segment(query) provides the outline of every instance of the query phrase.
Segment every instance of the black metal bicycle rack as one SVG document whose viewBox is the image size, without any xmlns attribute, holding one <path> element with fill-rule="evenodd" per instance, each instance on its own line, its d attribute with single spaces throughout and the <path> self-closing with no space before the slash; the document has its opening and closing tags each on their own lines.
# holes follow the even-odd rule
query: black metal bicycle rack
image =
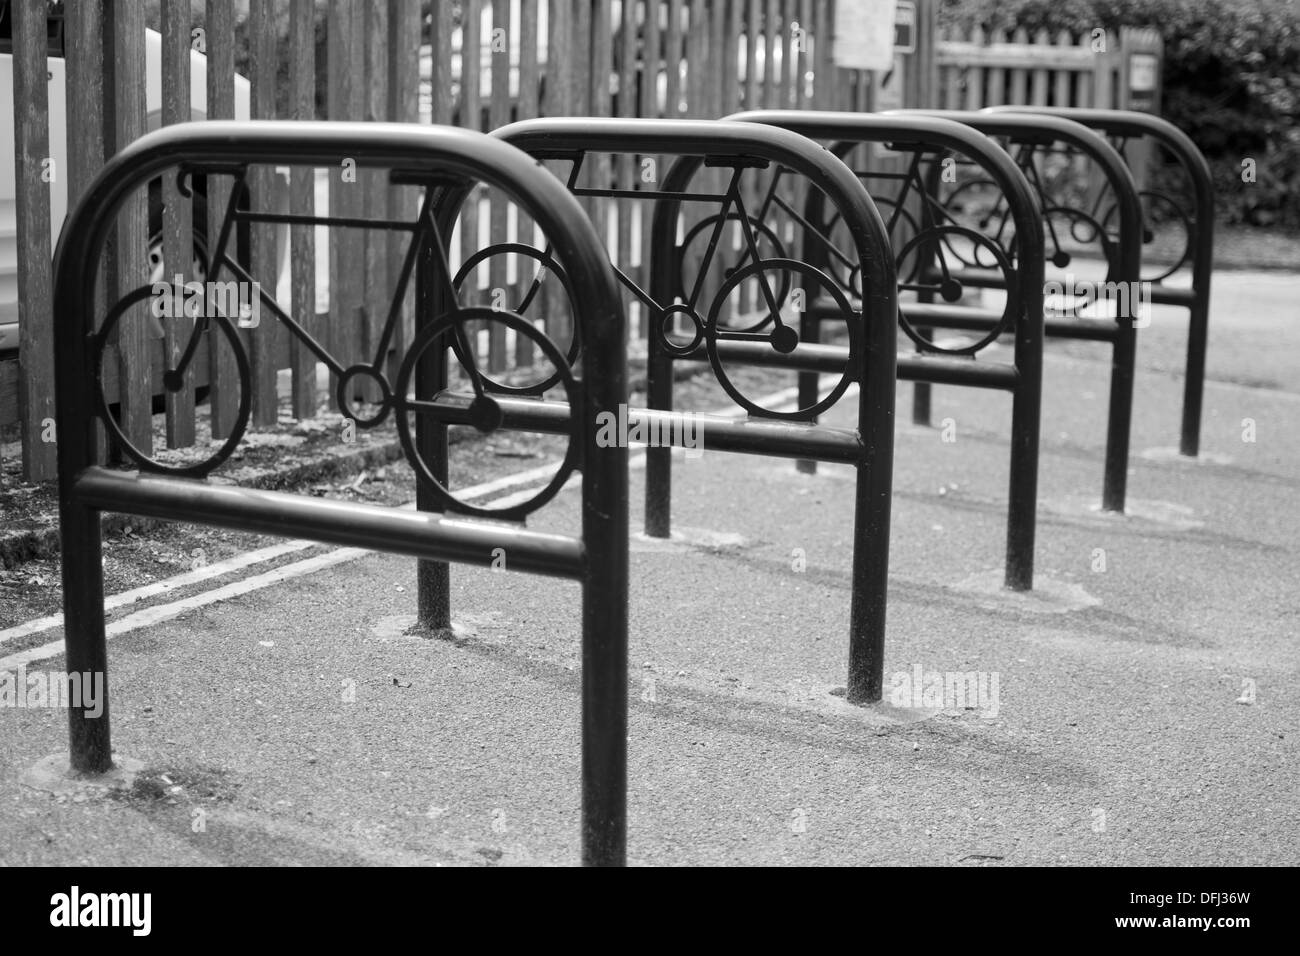
<svg viewBox="0 0 1300 956">
<path fill-rule="evenodd" d="M 901 291 L 916 291 L 919 302 L 900 305 L 899 324 L 917 350 L 899 357 L 899 379 L 1007 390 L 1013 396 L 1005 585 L 1016 590 L 1031 589 L 1033 580 L 1043 325 L 1043 241 L 1039 201 L 1009 156 L 982 134 L 950 120 L 917 117 L 904 119 L 864 113 L 799 111 L 754 111 L 732 115 L 729 119 L 778 126 L 822 142 L 853 167 L 858 177 L 868 184 L 879 207 L 886 207 Z M 1011 212 L 1015 230 L 1007 236 L 989 237 L 962 224 L 932 197 L 947 161 L 972 164 L 994 182 Z M 934 327 L 971 330 L 972 321 L 987 322 L 988 316 L 968 306 L 951 304 L 962 296 L 961 270 L 949 267 L 954 259 L 963 268 L 981 265 L 999 268 L 1008 291 L 1005 306 L 978 340 L 953 347 L 937 343 L 929 333 Z M 803 260 L 838 274 L 845 291 L 855 299 L 860 291 L 854 269 L 833 241 L 835 217 L 827 217 L 819 194 L 810 192 L 800 218 L 805 223 Z M 905 172 L 894 173 L 872 170 L 862 154 L 866 143 L 885 143 L 893 154 L 905 157 Z M 1016 336 L 1012 362 L 972 361 L 1004 332 Z M 815 341 L 826 304 L 824 299 L 804 311 L 804 339 Z M 814 373 L 801 377 L 801 404 L 817 393 L 818 377 Z"/>
<path fill-rule="evenodd" d="M 1147 140 L 1166 150 L 1183 172 L 1184 181 L 1179 196 L 1160 189 L 1143 189 L 1138 192 L 1144 207 L 1144 244 L 1151 242 L 1156 234 L 1150 219 L 1157 215 L 1180 222 L 1185 238 L 1180 254 L 1174 261 L 1143 268 L 1142 279 L 1152 284 L 1151 302 L 1185 307 L 1190 315 L 1179 453 L 1193 458 L 1198 455 L 1203 402 L 1210 293 L 1213 263 L 1214 193 L 1209 165 L 1189 136 L 1168 121 L 1152 114 L 1134 111 L 1079 108 L 993 107 L 981 112 L 1013 112 L 1047 114 L 1077 122 L 1106 135 L 1124 159 L 1130 159 L 1126 147 L 1135 140 Z M 1169 286 L 1164 282 L 1187 264 L 1191 269 L 1191 287 L 1187 289 Z M 1105 223 L 1114 210 L 1101 210 L 1099 195 L 1091 212 Z"/>
<path fill-rule="evenodd" d="M 135 142 L 109 161 L 67 221 L 56 252 L 55 302 L 60 498 L 67 670 L 107 674 L 99 513 L 114 511 L 362 547 L 438 561 L 492 566 L 495 554 L 509 552 L 509 569 L 579 581 L 583 590 L 582 755 L 582 842 L 584 863 L 610 865 L 625 861 L 627 676 L 627 450 L 597 443 L 597 422 L 627 403 L 624 309 L 607 255 L 577 200 L 528 156 L 498 140 L 464 130 L 370 123 L 208 122 L 167 127 Z M 205 309 L 195 320 L 181 362 L 164 367 L 164 386 L 179 389 L 205 330 L 212 348 L 218 331 L 237 358 L 244 411 L 228 441 L 207 461 L 171 468 L 122 437 L 103 395 L 103 354 L 116 327 L 146 308 L 150 285 L 127 292 L 96 329 L 95 276 L 109 226 L 127 194 L 166 170 L 243 178 L 250 164 L 338 165 L 344 156 L 364 167 L 388 169 L 394 182 L 423 185 L 427 195 L 414 222 L 236 213 L 232 199 L 207 278 L 224 268 L 243 280 L 250 279 L 223 249 L 236 219 L 406 231 L 412 235 L 393 302 L 396 309 L 414 272 L 422 327 L 394 384 L 387 383 L 379 363 L 338 369 L 341 380 L 365 373 L 383 393 L 379 413 L 366 419 L 345 403 L 341 410 L 366 428 L 393 411 L 425 499 L 453 518 L 203 482 L 237 445 L 247 424 L 248 364 L 230 315 Z M 520 423 L 503 421 L 507 397 L 478 369 L 464 341 L 467 323 L 503 321 L 562 367 L 561 384 L 569 400 L 562 417 L 546 426 L 570 437 L 564 473 L 582 472 L 582 532 L 577 536 L 546 534 L 476 520 L 483 512 L 456 498 L 420 458 L 409 420 L 421 437 L 466 414 L 482 432 Z M 553 341 L 510 314 L 459 308 L 431 195 L 479 181 L 506 191 L 547 234 L 555 262 L 584 291 L 574 310 L 587 359 L 580 375 L 572 372 Z M 112 767 L 107 691 L 101 715 L 70 709 L 71 772 L 102 774 Z M 433 380 L 447 381 L 446 354 L 455 354 L 474 394 L 468 408 L 429 399 Z M 113 471 L 95 465 L 97 417 L 144 473 Z M 338 365 L 269 295 L 259 291 L 261 302 L 320 360 Z M 542 494 L 513 513 L 493 517 L 519 517 L 545 503 Z"/>
<path fill-rule="evenodd" d="M 952 119 L 992 137 L 1006 140 L 1012 157 L 1041 199 L 1047 260 L 1061 267 L 1069 262 L 1069 255 L 1061 248 L 1056 220 L 1067 219 L 1072 232 L 1098 244 L 1107 267 L 1104 283 L 1134 292 L 1123 296 L 1114 321 L 1081 318 L 1078 314 L 1045 315 L 1045 336 L 1107 342 L 1112 345 L 1112 364 L 1102 499 L 1103 510 L 1124 512 L 1131 425 L 1136 342 L 1132 301 L 1140 284 L 1141 208 L 1133 176 L 1119 154 L 1097 133 L 1076 122 L 1053 116 L 957 111 L 899 110 L 881 114 L 908 120 L 922 116 Z M 1116 201 L 1113 221 L 1101 222 L 1085 208 L 1054 202 L 1044 189 L 1037 162 L 1044 152 L 1063 149 L 1087 158 L 1099 170 Z M 1004 280 L 997 270 L 967 269 L 960 277 L 963 284 L 973 287 L 1002 288 Z M 1010 214 L 1006 207 L 987 217 L 1000 228 Z M 978 327 L 991 328 L 993 324 L 985 319 Z M 918 383 L 917 390 L 929 387 Z"/>
<path fill-rule="evenodd" d="M 749 414 L 748 420 L 703 417 L 705 446 L 711 450 L 846 463 L 858 466 L 847 697 L 857 703 L 880 700 L 882 689 L 894 420 L 896 281 L 885 226 L 865 189 L 846 166 L 805 138 L 776 128 L 726 122 L 557 118 L 513 123 L 491 134 L 542 160 L 570 161 L 569 186 L 576 196 L 653 201 L 649 289 L 643 289 L 620 271 L 619 280 L 648 309 L 650 328 L 647 373 L 648 409 L 629 409 L 629 421 L 677 421 L 683 413 L 673 411 L 672 362 L 683 359 L 709 363 L 726 393 Z M 837 294 L 835 281 L 814 267 L 788 258 L 762 256 L 737 185 L 747 171 L 779 166 L 821 191 L 843 219 L 864 284 L 863 312 L 854 311 L 841 293 L 840 306 L 851 343 L 846 350 L 801 342 L 798 328 L 780 315 L 794 274 Z M 683 286 L 677 231 L 680 206 L 687 202 L 709 203 L 721 209 L 709 222 L 709 256 L 728 221 L 738 223 L 747 236 L 748 262 L 730 273 L 705 313 L 701 297 L 704 269 L 689 290 Z M 786 412 L 756 405 L 728 376 L 723 362 L 793 370 L 812 369 L 841 374 L 839 385 L 814 406 Z M 579 169 L 588 155 L 623 153 L 678 157 L 654 188 L 579 187 Z M 671 446 L 647 447 L 646 532 L 654 537 L 670 535 Z M 750 279 L 761 285 L 766 316 L 752 328 L 735 329 L 719 313 L 729 289 Z M 433 565 L 421 580 L 428 625 L 450 626 L 445 574 Z M 508 420 L 514 415 L 540 429 L 564 420 L 563 409 L 518 397 L 502 404 Z M 843 396 L 851 384 L 859 387 L 857 429 L 814 425 L 814 418 Z M 724 192 L 689 191 L 695 174 L 708 166 L 729 180 Z M 542 276 L 557 273 L 546 251 L 532 250 L 542 269 L 524 300 L 531 301 Z M 465 197 L 462 190 L 439 206 L 439 221 L 451 223 Z M 430 435 L 430 455 L 446 454 Z M 684 334 L 676 329 L 678 321 L 690 326 Z M 502 246 L 501 255 L 520 250 Z"/>
</svg>

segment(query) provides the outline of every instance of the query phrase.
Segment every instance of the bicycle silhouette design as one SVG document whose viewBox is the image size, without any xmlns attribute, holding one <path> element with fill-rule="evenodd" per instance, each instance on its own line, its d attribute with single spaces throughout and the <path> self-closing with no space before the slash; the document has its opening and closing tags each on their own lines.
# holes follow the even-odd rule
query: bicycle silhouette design
<svg viewBox="0 0 1300 956">
<path fill-rule="evenodd" d="M 455 274 L 452 270 L 435 212 L 439 181 L 426 182 L 417 217 L 410 221 L 263 213 L 239 208 L 249 168 L 187 166 L 177 172 L 181 195 L 192 195 L 188 182 L 197 173 L 230 175 L 235 179 L 203 285 L 210 291 L 223 272 L 256 296 L 261 310 L 269 312 L 336 377 L 336 399 L 341 413 L 362 429 L 376 428 L 393 413 L 402 446 L 418 477 L 431 487 L 447 511 L 512 520 L 523 518 L 554 496 L 578 466 L 580 444 L 571 430 L 568 448 L 555 477 L 530 500 L 504 508 L 481 508 L 457 498 L 437 475 L 437 464 L 424 458 L 416 433 L 421 416 L 441 424 L 467 424 L 487 433 L 502 427 L 504 415 L 494 395 L 540 395 L 559 386 L 573 408 L 580 391 L 573 369 L 582 347 L 576 324 L 570 347 L 563 351 L 543 332 L 512 310 L 461 305 L 461 285 L 483 255 L 472 255 Z M 230 253 L 231 236 L 238 222 L 334 226 L 407 232 L 411 235 L 371 361 L 346 365 L 283 308 Z M 229 458 L 245 436 L 251 408 L 251 366 L 237 327 L 241 319 L 238 307 L 248 308 L 246 297 L 195 296 L 188 300 L 201 306 L 163 321 L 192 322 L 175 363 L 163 359 L 162 387 L 171 394 L 182 390 L 204 347 L 215 348 L 218 340 L 233 353 L 239 388 L 237 410 L 228 437 L 206 457 L 177 464 L 161 461 L 134 443 L 110 409 L 106 356 L 128 322 L 145 322 L 147 338 L 161 339 L 157 304 L 145 309 L 146 302 L 175 294 L 169 283 L 146 283 L 125 294 L 110 308 L 93 339 L 95 390 L 101 420 L 124 454 L 145 471 L 188 477 L 204 478 Z M 525 336 L 554 371 L 540 381 L 522 386 L 496 381 L 480 369 L 468 332 L 476 323 L 501 322 L 517 336 Z M 435 250 L 435 274 L 443 301 L 455 304 L 418 329 L 391 382 L 385 368 L 420 251 L 427 246 Z M 473 396 L 468 402 L 447 402 L 436 395 L 413 397 L 418 365 L 431 350 L 452 352 Z M 376 388 L 380 396 L 369 411 L 351 397 L 362 380 Z M 567 286 L 563 271 L 552 261 L 552 267 Z"/>
<path fill-rule="evenodd" d="M 706 168 L 730 170 L 724 187 L 719 192 L 585 187 L 578 184 L 588 152 L 554 152 L 535 155 L 572 162 L 566 184 L 574 196 L 662 202 L 687 202 L 714 206 L 714 210 L 682 231 L 675 272 L 680 280 L 670 302 L 655 296 L 618 265 L 613 266 L 617 280 L 648 311 L 653 344 L 678 359 L 705 354 L 720 385 L 736 403 L 755 417 L 808 420 L 836 404 L 854 380 L 860 352 L 860 316 L 834 278 L 815 266 L 790 256 L 776 230 L 764 221 L 764 214 L 771 210 L 784 167 L 778 167 L 756 213 L 747 209 L 743 188 L 745 170 L 767 168 L 766 161 L 734 157 L 703 161 Z M 727 345 L 735 343 L 788 355 L 800 345 L 799 323 L 788 316 L 797 287 L 805 293 L 814 284 L 835 302 L 849 342 L 838 383 L 813 406 L 791 411 L 765 407 L 747 396 L 727 369 Z M 538 299 L 538 291 L 551 272 L 564 279 L 549 244 L 542 248 L 509 241 L 485 247 L 466 260 L 462 273 L 494 256 L 517 255 L 536 261 L 536 270 L 512 312 L 523 316 Z M 727 303 L 755 301 L 753 311 L 728 315 Z M 685 262 L 699 255 L 694 278 L 688 278 Z M 705 304 L 711 275 L 722 281 Z M 724 241 L 728 226 L 738 231 L 738 241 L 729 244 Z M 829 243 L 828 236 L 817 236 L 820 242 Z M 703 241 L 702 251 L 692 251 Z"/>
</svg>

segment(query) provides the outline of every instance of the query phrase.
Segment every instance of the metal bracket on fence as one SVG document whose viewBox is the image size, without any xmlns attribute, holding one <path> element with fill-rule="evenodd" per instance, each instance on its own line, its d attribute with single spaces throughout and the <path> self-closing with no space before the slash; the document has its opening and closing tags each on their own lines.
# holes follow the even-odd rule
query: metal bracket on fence
<svg viewBox="0 0 1300 956">
<path fill-rule="evenodd" d="M 1138 193 L 1145 205 L 1144 214 L 1159 211 L 1181 222 L 1186 239 L 1176 260 L 1143 270 L 1143 281 L 1152 283 L 1151 303 L 1184 306 L 1190 314 L 1180 441 L 1180 454 L 1197 457 L 1202 416 L 1215 217 L 1214 190 L 1209 166 L 1200 151 L 1184 132 L 1162 117 L 1137 111 L 1076 108 L 1018 107 L 989 107 L 981 112 L 1003 113 L 1008 112 L 1046 114 L 1077 122 L 1108 136 L 1124 158 L 1128 159 L 1125 147 L 1130 141 L 1146 139 L 1160 145 L 1174 158 L 1186 176 L 1187 195 L 1178 197 L 1157 189 L 1143 189 Z M 1191 266 L 1191 287 L 1186 289 L 1164 285 L 1164 281 L 1186 265 Z M 1143 243 L 1151 242 L 1155 233 L 1148 222 Z M 1107 223 L 1113 210 L 1100 217 Z"/>
<path fill-rule="evenodd" d="M 576 580 L 583 588 L 582 747 L 582 849 L 587 864 L 621 864 L 625 860 L 627 676 L 627 450 L 595 440 L 604 415 L 616 414 L 627 402 L 625 315 L 609 259 L 582 209 L 566 189 L 528 156 L 497 140 L 465 130 L 379 123 L 209 122 L 170 126 L 137 140 L 108 162 L 73 212 L 62 233 L 54 262 L 59 475 L 67 671 L 107 674 L 99 512 L 115 511 L 368 548 L 430 560 L 490 566 L 504 548 L 510 569 Z M 238 177 L 253 164 L 336 165 L 343 156 L 364 167 L 423 171 L 426 182 L 468 184 L 481 181 L 510 192 L 552 241 L 556 263 L 584 292 L 573 304 L 587 360 L 582 375 L 573 374 L 554 343 L 515 315 L 459 306 L 428 196 L 411 224 L 309 217 L 314 224 L 411 229 L 413 236 L 394 302 L 418 265 L 422 308 L 436 295 L 443 308 L 426 315 L 395 384 L 388 385 L 380 365 L 357 367 L 382 386 L 381 412 L 393 411 L 422 490 L 455 518 L 195 481 L 217 466 L 242 438 L 246 413 L 218 454 L 198 467 L 170 467 L 146 449 L 133 448 L 140 474 L 95 467 L 95 418 L 130 448 L 104 394 L 107 336 L 94 315 L 96 269 L 112 219 L 129 193 L 172 166 L 218 167 Z M 582 528 L 580 536 L 549 535 L 473 519 L 484 511 L 460 500 L 425 466 L 412 431 L 422 433 L 465 415 L 465 409 L 428 391 L 433 376 L 447 380 L 446 362 L 437 370 L 431 358 L 454 353 L 474 395 L 468 417 L 484 432 L 501 427 L 500 392 L 478 369 L 463 340 L 467 323 L 500 320 L 565 370 L 556 383 L 569 398 L 564 419 L 553 428 L 570 439 L 560 481 L 509 513 L 491 512 L 492 517 L 519 518 L 543 505 L 575 469 L 582 472 Z M 233 349 L 246 396 L 248 363 L 229 315 L 207 309 L 186 328 L 190 341 L 179 363 L 162 356 L 164 386 L 182 381 L 199 347 Z M 96 775 L 112 768 L 107 690 L 101 715 L 70 709 L 71 772 Z M 149 322 L 149 284 L 110 307 L 105 325 Z M 268 296 L 265 303 L 299 341 L 328 362 L 327 353 Z M 218 247 L 212 263 L 248 278 Z"/>
<path fill-rule="evenodd" d="M 1077 314 L 1045 317 L 1045 336 L 1109 342 L 1112 346 L 1112 365 L 1102 499 L 1103 510 L 1124 512 L 1132 412 L 1136 341 L 1133 308 L 1140 290 L 1141 208 L 1135 180 L 1119 153 L 1097 133 L 1076 122 L 1049 115 L 1025 115 L 947 110 L 907 110 L 880 114 L 899 118 L 934 117 L 956 120 L 986 135 L 1008 139 L 1014 159 L 1043 198 L 1042 182 L 1033 165 L 1037 151 L 1054 146 L 1068 148 L 1088 158 L 1098 168 L 1115 196 L 1118 215 L 1114 225 L 1116 236 L 1112 242 L 1109 228 L 1084 209 L 1041 201 L 1047 241 L 1053 243 L 1052 215 L 1065 215 L 1073 223 L 1083 222 L 1091 231 L 1085 234 L 1101 243 L 1107 266 L 1104 286 L 1124 290 L 1113 322 L 1078 318 Z M 1001 287 L 1001 277 L 966 274 L 962 280 L 973 286 Z"/>
<path fill-rule="evenodd" d="M 891 150 L 910 155 L 905 173 L 886 173 L 855 165 L 857 177 L 868 183 L 893 181 L 901 185 L 892 195 L 881 195 L 886 187 L 871 188 L 878 206 L 886 207 L 901 291 L 915 292 L 919 302 L 900 305 L 899 324 L 916 346 L 916 356 L 899 356 L 899 379 L 1008 390 L 1013 396 L 1005 584 L 1015 590 L 1031 589 L 1033 581 L 1043 327 L 1043 236 L 1040 206 L 1026 179 L 1007 154 L 979 132 L 952 120 L 842 112 L 794 111 L 753 111 L 732 115 L 729 119 L 782 127 L 830 145 L 830 151 L 849 163 L 863 143 L 889 143 Z M 962 223 L 930 195 L 948 153 L 959 155 L 993 180 L 998 196 L 1009 205 L 1013 231 L 988 237 Z M 861 292 L 856 274 L 832 241 L 835 216 L 826 218 L 820 193 L 808 195 L 801 219 L 809 226 L 801 259 L 834 270 L 846 291 L 856 298 Z M 963 267 L 997 267 L 1008 290 L 1006 306 L 995 312 L 954 304 L 962 295 L 961 270 L 949 267 L 953 261 Z M 1004 333 L 1015 334 L 1013 362 L 969 361 Z M 928 333 L 933 327 L 975 331 L 981 338 L 954 348 L 935 342 Z M 816 340 L 822 309 L 811 308 L 804 313 L 804 339 Z M 799 385 L 805 397 L 817 389 L 816 375 L 804 375 Z"/>
<path fill-rule="evenodd" d="M 849 463 L 858 466 L 847 697 L 856 704 L 879 700 L 882 694 L 896 352 L 894 324 L 871 319 L 897 315 L 896 279 L 885 226 L 864 187 L 841 162 L 803 137 L 772 127 L 712 121 L 559 118 L 516 122 L 491 134 L 539 158 L 563 157 L 573 162 L 568 184 L 580 196 L 653 202 L 649 283 L 644 290 L 620 269 L 618 278 L 649 315 L 648 409 L 629 410 L 629 419 L 673 422 L 690 413 L 673 412 L 672 361 L 686 359 L 708 363 L 725 391 L 750 416 L 748 421 L 706 418 L 703 439 L 710 450 Z M 817 268 L 784 255 L 765 255 L 756 236 L 761 229 L 746 212 L 742 187 L 745 171 L 761 171 L 770 164 L 822 191 L 842 218 L 854 264 L 863 277 L 862 312 L 854 309 L 833 278 Z M 762 365 L 794 370 L 815 369 L 840 376 L 828 397 L 792 412 L 762 407 L 738 387 L 726 370 L 734 365 Z M 849 341 L 848 349 L 831 349 L 801 341 L 797 321 L 790 317 L 788 297 L 793 278 L 836 298 Z M 591 153 L 677 156 L 669 172 L 659 182 L 578 187 L 579 167 Z M 646 532 L 664 538 L 670 534 L 671 445 L 662 443 L 647 448 Z M 705 277 L 726 224 L 736 224 L 744 234 L 744 253 L 710 298 L 705 293 Z M 743 281 L 760 288 L 758 321 L 737 326 L 722 314 L 729 295 Z M 811 419 L 841 398 L 852 384 L 859 388 L 857 429 L 813 425 Z M 700 226 L 679 244 L 677 234 L 679 207 L 686 201 L 713 208 Z M 446 580 L 432 568 L 422 584 L 430 611 L 447 614 Z M 703 263 L 689 289 L 682 280 L 681 259 L 692 236 L 706 246 Z M 728 183 L 723 191 L 688 191 L 697 172 L 707 166 Z M 444 197 L 437 218 L 449 228 L 465 198 L 463 194 Z M 541 268 L 525 299 L 532 302 L 541 275 L 550 273 L 550 249 L 527 252 Z M 556 412 L 516 402 L 505 413 L 541 419 Z M 506 244 L 499 255 L 520 255 L 518 244 Z M 569 275 L 567 285 L 583 295 L 582 287 Z"/>
</svg>

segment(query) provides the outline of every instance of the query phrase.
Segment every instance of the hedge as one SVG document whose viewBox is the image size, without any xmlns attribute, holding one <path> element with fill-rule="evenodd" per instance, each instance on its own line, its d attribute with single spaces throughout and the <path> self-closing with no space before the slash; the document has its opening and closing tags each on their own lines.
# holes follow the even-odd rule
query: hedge
<svg viewBox="0 0 1300 956">
<path fill-rule="evenodd" d="M 1189 134 L 1209 160 L 1214 175 L 1222 219 L 1231 222 L 1300 224 L 1300 8 L 1294 0 L 943 0 L 939 21 L 965 31 L 978 24 L 987 30 L 1025 28 L 1086 34 L 1097 28 L 1116 30 L 1122 26 L 1153 26 L 1161 33 L 1165 46 L 1162 99 L 1162 114 Z M 1253 160 L 1255 183 L 1242 181 L 1249 160 Z"/>
</svg>

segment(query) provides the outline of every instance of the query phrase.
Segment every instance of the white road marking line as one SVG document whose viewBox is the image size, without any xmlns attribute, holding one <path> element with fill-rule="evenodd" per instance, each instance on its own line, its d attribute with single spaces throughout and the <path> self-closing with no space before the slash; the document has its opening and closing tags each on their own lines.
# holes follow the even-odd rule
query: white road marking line
<svg viewBox="0 0 1300 956">
<path fill-rule="evenodd" d="M 372 553 L 369 549 L 343 548 L 296 562 L 177 601 L 147 608 L 106 625 L 106 637 L 110 638 L 140 628 L 172 619 L 190 610 L 267 587 Z M 289 553 L 318 543 L 299 539 L 249 553 L 154 584 L 109 597 L 105 602 L 106 609 L 133 602 L 142 591 L 156 594 L 169 589 L 220 575 L 277 556 L 268 552 Z M 534 468 L 457 491 L 457 495 L 464 498 L 479 498 L 496 491 L 550 477 L 558 464 Z M 49 659 L 64 653 L 64 642 L 56 641 L 0 658 L 0 670 L 13 669 L 27 663 Z M 63 623 L 60 614 L 28 622 L 0 633 L 0 641 L 45 630 Z M 797 388 L 791 387 L 757 399 L 755 404 L 782 411 L 798 394 Z M 503 508 L 532 497 L 537 491 L 530 487 L 491 502 Z M 734 407 L 707 414 L 732 418 L 743 417 L 745 410 Z M 644 448 L 629 455 L 629 468 L 644 467 Z M 580 486 L 581 474 L 575 474 L 564 484 L 564 490 Z M 850 384 L 843 397 L 850 398 L 857 392 L 857 384 Z M 414 502 L 399 507 L 413 510 Z"/>
<path fill-rule="evenodd" d="M 107 639 L 127 632 L 173 619 L 188 611 L 233 597 L 239 596 L 348 561 L 370 553 L 367 549 L 343 548 L 274 569 L 256 576 L 235 581 L 214 590 L 201 593 L 172 603 L 150 607 L 108 624 L 105 629 Z M 15 669 L 21 665 L 54 657 L 64 653 L 64 645 L 61 640 L 14 654 L 0 659 L 0 670 Z"/>
<path fill-rule="evenodd" d="M 105 612 L 170 591 L 175 590 L 282 556 L 318 546 L 318 542 L 302 539 L 294 539 L 276 545 L 235 555 L 231 558 L 200 567 L 191 571 L 105 598 Z M 0 644 L 59 626 L 63 623 L 63 614 L 59 613 L 30 621 L 0 631 Z"/>
</svg>

